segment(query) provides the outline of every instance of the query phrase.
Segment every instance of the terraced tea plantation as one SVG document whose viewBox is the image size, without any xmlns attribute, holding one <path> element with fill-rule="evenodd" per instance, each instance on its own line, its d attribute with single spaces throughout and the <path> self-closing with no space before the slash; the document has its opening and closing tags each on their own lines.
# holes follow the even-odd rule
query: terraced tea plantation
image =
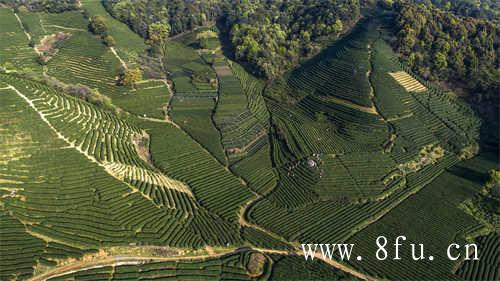
<svg viewBox="0 0 500 281">
<path fill-rule="evenodd" d="M 400 61 L 388 43 L 390 33 L 376 16 L 366 18 L 338 40 L 277 79 L 267 81 L 253 75 L 246 64 L 241 64 L 225 52 L 219 25 L 209 22 L 203 27 L 168 38 L 165 57 L 130 28 L 110 15 L 100 1 L 83 1 L 77 10 L 57 13 L 37 12 L 0 6 L 0 270 L 0 280 L 368 280 L 499 280 L 499 223 L 474 202 L 484 197 L 492 210 L 496 199 L 488 172 L 499 167 L 498 150 L 479 150 L 481 121 L 465 101 L 414 74 Z M 375 239 L 382 234 L 391 239 L 404 234 L 409 242 L 424 243 L 437 260 L 413 261 L 407 251 L 401 260 L 377 261 Z M 353 256 L 363 256 L 362 260 L 321 259 L 319 252 L 314 261 L 305 261 L 300 243 L 345 243 L 354 243 Z M 454 242 L 460 245 L 474 241 L 478 244 L 480 261 L 446 259 L 444 247 Z M 101 16 L 116 42 L 112 48 L 88 30 L 89 16 Z M 140 69 L 141 75 L 130 85 L 120 82 L 131 70 Z M 207 44 L 199 44 L 201 33 L 212 34 Z M 50 57 L 44 61 L 40 59 L 49 48 Z"/>
</svg>

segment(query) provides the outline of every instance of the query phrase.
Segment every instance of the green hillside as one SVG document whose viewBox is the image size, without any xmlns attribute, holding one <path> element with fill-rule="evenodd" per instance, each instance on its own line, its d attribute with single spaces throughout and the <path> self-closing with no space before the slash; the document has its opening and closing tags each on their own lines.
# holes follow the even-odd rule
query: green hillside
<svg viewBox="0 0 500 281">
<path fill-rule="evenodd" d="M 399 35 L 391 24 L 396 15 L 387 1 L 373 5 L 352 0 L 316 3 L 299 0 L 281 3 L 208 1 L 112 1 L 18 2 L 0 0 L 0 195 L 0 280 L 477 280 L 498 280 L 500 206 L 498 147 L 484 139 L 485 129 L 496 125 L 485 120 L 445 84 L 427 81 L 423 72 L 415 73 L 394 46 Z M 324 261 L 318 252 L 314 261 L 304 259 L 301 243 L 354 243 L 351 261 L 342 260 L 337 253 Z M 392 242 L 398 235 L 407 235 L 401 260 L 376 260 L 376 240 L 382 234 Z M 448 260 L 445 248 L 452 243 L 463 244 L 477 242 L 481 260 Z M 434 260 L 413 261 L 408 243 L 423 243 Z M 103 35 L 90 32 L 98 17 L 106 27 Z M 114 44 L 106 44 L 105 36 L 114 37 Z M 52 5 L 62 8 L 54 14 Z M 257 76 L 269 70 L 273 75 Z"/>
</svg>

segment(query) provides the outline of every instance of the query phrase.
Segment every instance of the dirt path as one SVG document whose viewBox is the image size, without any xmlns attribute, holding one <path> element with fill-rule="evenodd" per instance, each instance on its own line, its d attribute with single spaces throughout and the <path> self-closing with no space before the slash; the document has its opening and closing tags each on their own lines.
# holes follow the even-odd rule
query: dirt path
<svg viewBox="0 0 500 281">
<path fill-rule="evenodd" d="M 54 25 L 50 24 L 52 25 L 44 25 L 44 27 L 52 27 L 68 30 L 77 31 L 81 31 L 85 32 L 88 30 L 77 28 L 66 27 L 58 25 Z"/>
<path fill-rule="evenodd" d="M 230 251 L 223 252 L 209 256 L 209 255 L 180 256 L 170 257 L 154 257 L 132 256 L 128 257 L 122 256 L 114 256 L 96 259 L 89 261 L 79 261 L 75 263 L 61 266 L 37 276 L 27 279 L 30 281 L 40 281 L 45 280 L 63 275 L 86 270 L 108 266 L 130 265 L 139 264 L 146 262 L 176 261 L 183 260 L 196 260 L 221 257 L 237 251 L 230 250 Z"/>
<path fill-rule="evenodd" d="M 111 46 L 110 48 L 109 46 L 109 48 L 114 55 L 120 62 L 122 66 L 124 69 L 128 69 L 127 65 L 124 60 L 120 57 L 116 51 L 116 49 L 115 48 Z"/>
<path fill-rule="evenodd" d="M 346 100 L 332 96 L 320 96 L 320 99 L 325 101 L 330 102 L 336 103 L 356 110 L 371 114 L 379 115 L 376 109 L 373 105 L 370 107 L 362 106 Z"/>
<path fill-rule="evenodd" d="M 61 266 L 41 274 L 28 279 L 30 281 L 40 281 L 76 272 L 109 266 L 132 265 L 136 265 L 148 262 L 177 261 L 188 260 L 198 260 L 220 258 L 230 254 L 234 254 L 247 250 L 245 249 L 231 249 L 216 253 L 209 251 L 207 246 L 207 254 L 203 255 L 158 257 L 136 256 L 110 256 L 87 261 L 78 261 L 74 263 Z M 315 256 L 315 257 L 338 269 L 364 280 L 370 281 L 374 281 L 377 279 L 357 271 L 345 265 L 334 260 L 324 260 L 319 252 Z M 260 248 L 250 248 L 253 250 L 263 253 L 272 254 L 291 255 L 288 251 Z M 303 256 L 303 251 L 297 251 L 292 255 Z"/>
<path fill-rule="evenodd" d="M 14 13 L 14 15 L 16 18 L 21 28 L 26 36 L 27 36 L 29 42 L 30 40 L 31 42 L 31 38 L 32 39 L 30 34 L 26 31 L 22 22 L 17 13 Z"/>
</svg>

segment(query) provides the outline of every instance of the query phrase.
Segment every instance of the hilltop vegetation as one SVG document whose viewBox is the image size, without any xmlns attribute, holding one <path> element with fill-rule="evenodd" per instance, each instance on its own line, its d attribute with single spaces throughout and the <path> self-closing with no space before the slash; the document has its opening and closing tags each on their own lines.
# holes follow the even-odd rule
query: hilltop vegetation
<svg viewBox="0 0 500 281">
<path fill-rule="evenodd" d="M 491 20 L 494 19 L 499 20 L 500 13 L 498 1 L 490 0 L 481 0 L 477 1 L 465 0 L 457 0 L 453 1 L 441 0 L 433 0 L 429 1 L 423 0 L 414 0 L 415 3 L 431 4 L 446 11 L 450 11 L 458 15 L 477 18 L 483 18 Z"/>
<path fill-rule="evenodd" d="M 172 28 L 171 34 L 173 35 L 192 30 L 197 27 L 205 25 L 209 22 L 213 22 L 220 13 L 222 0 L 213 0 L 209 1 L 197 0 L 192 1 L 174 0 L 156 0 L 152 1 L 144 0 L 134 1 L 113 0 L 102 2 L 111 15 L 130 26 L 130 28 L 146 39 L 148 35 L 148 27 L 152 24 L 157 22 L 168 23 Z"/>
<path fill-rule="evenodd" d="M 76 10 L 79 8 L 79 0 L 62 0 L 58 1 L 44 0 L 1 0 L 0 3 L 7 5 L 13 8 L 25 7 L 27 9 L 32 12 L 37 12 L 44 11 L 54 13 L 59 13 L 67 11 Z"/>
<path fill-rule="evenodd" d="M 284 2 L 278 1 L 191 1 L 187 3 L 180 1 L 161 0 L 153 1 L 125 1 L 116 0 L 104 2 L 107 8 L 113 16 L 129 25 L 132 29 L 146 38 L 148 37 L 148 27 L 159 22 L 169 24 L 171 28 L 170 35 L 174 35 L 213 23 L 220 18 L 222 28 L 231 43 L 231 48 L 235 58 L 250 65 L 256 74 L 269 78 L 274 78 L 320 48 L 319 44 L 322 39 L 338 37 L 342 33 L 349 29 L 358 19 L 360 15 L 360 5 L 358 0 L 347 0 L 311 1 L 297 0 Z"/>
<path fill-rule="evenodd" d="M 350 28 L 358 19 L 360 15 L 360 9 L 358 0 L 303 1 L 297 0 L 284 2 L 279 1 L 235 2 L 228 8 L 230 12 L 225 17 L 225 25 L 229 32 L 229 38 L 232 43 L 236 59 L 250 64 L 258 74 L 268 78 L 275 78 L 283 72 L 296 64 L 303 58 L 313 53 L 319 49 L 317 45 L 322 38 L 335 38 Z"/>
<path fill-rule="evenodd" d="M 453 83 L 459 82 L 467 88 L 476 91 L 475 95 L 482 95 L 476 99 L 490 99 L 497 98 L 499 89 L 498 80 L 500 73 L 497 56 L 500 43 L 499 37 L 500 27 L 492 21 L 470 18 L 461 18 L 436 8 L 421 5 L 416 6 L 403 2 L 397 2 L 394 6 L 398 14 L 395 20 L 398 37 L 396 43 L 396 47 L 412 70 L 428 79 L 446 81 Z"/>
<path fill-rule="evenodd" d="M 498 19 L 485 19 L 477 14 L 477 18 L 460 16 L 464 13 L 454 14 L 431 5 L 416 5 L 403 1 L 397 1 L 393 6 L 396 13 L 393 26 L 397 37 L 393 45 L 403 61 L 410 67 L 412 71 L 431 81 L 440 83 L 464 96 L 469 101 L 485 120 L 485 142 L 498 142 L 498 130 L 494 129 L 499 125 L 498 115 L 499 109 L 499 86 L 500 70 L 499 60 L 500 32 Z M 492 3 L 493 11 L 498 11 Z M 456 1 L 451 1 L 453 7 Z M 465 1 L 457 1 L 461 3 Z"/>
</svg>

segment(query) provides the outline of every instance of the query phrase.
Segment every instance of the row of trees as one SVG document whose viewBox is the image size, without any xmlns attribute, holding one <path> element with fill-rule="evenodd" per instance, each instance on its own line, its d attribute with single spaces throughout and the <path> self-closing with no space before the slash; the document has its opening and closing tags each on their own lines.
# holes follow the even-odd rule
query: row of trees
<svg viewBox="0 0 500 281">
<path fill-rule="evenodd" d="M 106 46 L 111 47 L 115 45 L 115 41 L 113 37 L 112 36 L 108 34 L 108 28 L 103 17 L 96 15 L 98 16 L 93 16 L 89 19 L 89 23 L 88 27 L 91 32 L 96 35 L 100 36 L 100 37 L 102 41 Z"/>
<path fill-rule="evenodd" d="M 22 6 L 26 7 L 28 10 L 36 12 L 40 11 L 44 11 L 48 12 L 57 13 L 79 9 L 79 0 L 0 0 L 0 7 L 2 4 L 16 9 Z"/>
<path fill-rule="evenodd" d="M 258 74 L 270 78 L 276 77 L 281 73 L 297 63 L 303 58 L 315 52 L 318 48 L 317 43 L 326 37 L 330 38 L 339 36 L 344 30 L 352 26 L 358 20 L 360 13 L 359 0 L 335 0 L 321 1 L 291 0 L 289 1 L 235 1 L 228 7 L 225 24 L 233 46 L 236 59 L 249 63 Z"/>
<path fill-rule="evenodd" d="M 498 22 L 468 17 L 459 17 L 450 12 L 445 11 L 432 6 L 422 5 L 416 5 L 406 2 L 400 1 L 393 4 L 394 9 L 397 13 L 395 24 L 397 39 L 394 46 L 406 62 L 416 73 L 431 80 L 447 81 L 453 84 L 457 84 L 476 92 L 476 99 L 488 99 L 493 98 L 497 101 L 499 90 L 500 65 L 499 50 L 500 43 L 499 39 L 500 29 Z"/>
</svg>

